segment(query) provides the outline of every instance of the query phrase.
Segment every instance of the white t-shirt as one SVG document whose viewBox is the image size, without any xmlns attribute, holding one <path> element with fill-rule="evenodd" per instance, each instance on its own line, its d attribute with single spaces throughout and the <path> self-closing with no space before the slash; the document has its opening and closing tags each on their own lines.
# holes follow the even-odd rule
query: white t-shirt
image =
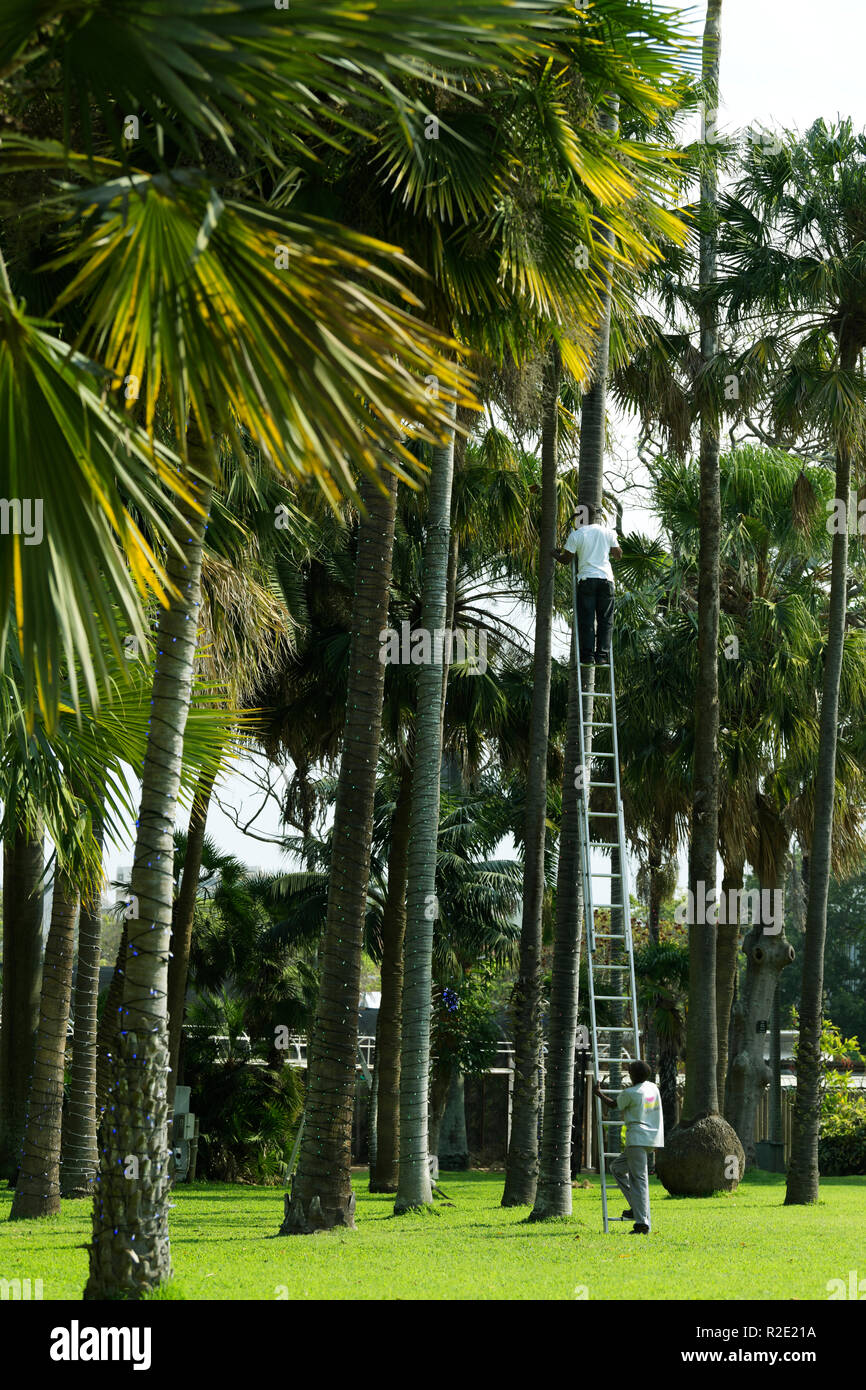
<svg viewBox="0 0 866 1390">
<path fill-rule="evenodd" d="M 615 531 L 608 527 L 593 523 L 574 529 L 565 541 L 564 550 L 577 556 L 577 579 L 599 578 L 614 582 L 614 577 L 609 558 L 611 549 L 618 546 L 619 541 Z"/>
<path fill-rule="evenodd" d="M 617 1095 L 617 1108 L 622 1114 L 626 1124 L 626 1145 L 650 1148 L 664 1148 L 664 1124 L 660 1093 L 657 1086 L 651 1081 L 645 1081 L 637 1085 L 626 1088 Z"/>
</svg>

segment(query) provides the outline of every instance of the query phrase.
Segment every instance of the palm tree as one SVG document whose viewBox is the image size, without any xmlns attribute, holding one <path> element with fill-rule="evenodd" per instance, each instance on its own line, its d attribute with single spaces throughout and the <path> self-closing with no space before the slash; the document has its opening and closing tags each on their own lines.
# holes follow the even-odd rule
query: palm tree
<svg viewBox="0 0 866 1390">
<path fill-rule="evenodd" d="M 358 536 L 357 586 L 353 610 L 344 742 L 337 788 L 327 916 L 322 962 L 324 978 L 313 1035 L 301 1159 L 282 1232 L 287 1234 L 342 1225 L 353 1226 L 354 1198 L 351 1187 L 351 1119 L 354 1107 L 357 1041 L 346 1026 L 347 1016 L 357 1025 L 362 936 L 365 914 L 385 669 L 380 657 L 380 631 L 386 626 L 398 483 L 394 476 L 383 494 L 375 483 L 366 484 L 361 494 L 365 509 Z"/>
<path fill-rule="evenodd" d="M 398 786 L 390 827 L 386 896 L 383 908 L 382 927 L 381 997 L 376 1032 L 376 1061 L 375 1070 L 377 1093 L 375 1133 L 375 1160 L 371 1154 L 370 1191 L 396 1193 L 399 1165 L 399 1115 L 403 973 L 403 946 L 406 916 L 406 891 L 408 876 L 409 816 L 411 803 L 412 763 L 404 760 L 400 766 Z"/>
<path fill-rule="evenodd" d="M 0 1009 L 0 1176 L 13 1180 L 17 1171 L 25 1124 L 27 1097 L 33 1062 L 33 1048 L 38 1024 L 42 969 L 43 838 L 40 826 L 29 828 L 22 825 L 6 833 L 3 844 L 3 952 L 2 1005 Z"/>
<path fill-rule="evenodd" d="M 695 704 L 695 734 L 689 874 L 689 885 L 697 902 L 698 884 L 715 885 L 718 837 L 718 685 L 719 565 L 721 518 L 719 465 L 720 427 L 708 410 L 702 413 L 700 425 L 700 529 L 698 597 L 698 665 Z M 717 1056 L 715 986 L 716 931 L 711 924 L 690 925 L 689 1012 L 687 1022 L 687 1079 L 681 1122 L 683 1126 L 718 1113 L 716 1078 Z M 700 351 L 705 370 L 712 370 L 718 350 L 717 311 L 706 295 L 716 281 L 718 175 L 715 161 L 708 149 L 701 180 L 699 288 L 706 293 L 700 307 Z M 712 110 L 718 109 L 722 0 L 708 0 L 703 41 L 702 83 L 705 103 Z"/>
<path fill-rule="evenodd" d="M 777 153 L 746 152 L 744 175 L 733 190 L 724 212 L 731 220 L 724 244 L 731 264 L 726 291 L 732 319 L 754 308 L 779 327 L 775 358 L 783 363 L 767 394 L 776 431 L 794 439 L 818 437 L 821 447 L 832 449 L 835 469 L 834 506 L 847 518 L 852 463 L 863 438 L 863 383 L 860 359 L 866 340 L 863 332 L 862 219 L 866 141 L 846 121 L 830 128 L 820 120 L 802 138 L 790 134 Z M 818 1200 L 818 1142 L 824 944 L 834 821 L 840 685 L 846 622 L 848 571 L 847 523 L 843 521 L 833 534 L 827 643 L 822 685 L 818 762 L 803 969 L 797 1097 L 786 1203 L 803 1204 Z M 775 339 L 767 334 L 742 360 L 747 375 L 759 357 L 764 363 Z M 744 227 L 766 217 L 763 235 L 748 240 Z"/>
<path fill-rule="evenodd" d="M 62 1197 L 91 1197 L 98 1163 L 96 1089 L 97 1015 L 102 918 L 101 913 L 101 893 L 97 891 L 82 896 L 79 915 L 77 965 L 73 999 L 74 1030 L 70 1063 L 68 1109 L 63 1123 L 60 1162 L 60 1189 Z M 92 814 L 92 833 L 96 847 L 101 851 L 104 836 L 98 810 Z"/>
<path fill-rule="evenodd" d="M 250 488 L 244 474 L 238 471 L 216 503 L 224 526 L 212 534 L 203 556 L 202 653 L 197 662 L 200 673 L 225 688 L 228 707 L 239 709 L 247 705 L 266 676 L 283 665 L 291 649 L 292 619 L 273 593 L 282 550 L 277 541 L 285 534 L 275 529 L 264 537 L 252 531 L 253 509 L 267 480 L 255 478 Z M 215 779 L 210 768 L 199 775 L 189 819 L 182 876 L 172 910 L 171 957 L 168 970 L 169 1060 L 168 1104 L 172 1107 L 178 1069 L 192 927 L 206 825 Z M 243 731 L 248 737 L 255 732 L 248 715 Z M 289 500 L 288 491 L 280 488 L 280 495 Z"/>
<path fill-rule="evenodd" d="M 72 975 L 75 926 L 78 914 L 78 893 L 64 870 L 58 866 L 55 879 L 51 920 L 45 951 L 39 1025 L 19 1172 L 9 1219 L 15 1220 L 53 1215 L 60 1211 L 60 1164 L 64 1066 Z"/>
<path fill-rule="evenodd" d="M 548 805 L 547 780 L 554 588 L 554 551 L 556 547 L 558 515 L 557 498 L 559 392 L 562 366 L 558 346 L 550 343 L 543 376 L 543 416 L 541 446 L 542 473 L 539 536 L 538 599 L 536 604 L 532 696 L 529 725 L 529 741 L 520 964 L 514 995 L 514 1082 L 511 1129 L 502 1206 L 531 1204 L 535 1197 L 537 1174 L 539 1092 L 538 1084 L 541 1049 L 541 965 L 542 919 L 545 885 L 545 848 Z"/>
<path fill-rule="evenodd" d="M 148 672 L 141 662 L 98 691 L 98 715 L 86 699 L 79 699 L 79 719 L 73 713 L 71 700 L 61 707 L 61 721 L 50 738 L 39 720 L 28 737 L 23 701 L 0 700 L 0 727 L 4 751 L 0 792 L 8 814 L 10 801 L 25 821 L 39 811 L 57 847 L 52 918 L 43 973 L 40 1012 L 21 1157 L 22 1190 L 11 1214 L 14 1219 L 54 1214 L 60 1205 L 61 1116 L 68 1019 L 70 1015 L 73 950 L 79 899 L 98 904 L 102 883 L 101 826 L 117 836 L 133 805 L 125 779 L 124 764 L 140 769 L 152 716 L 148 698 Z M 98 908 L 91 908 L 91 921 L 84 924 L 79 941 L 79 973 L 76 991 L 76 1046 L 71 1069 L 71 1126 L 65 1130 L 71 1185 L 77 1194 L 91 1180 L 96 1141 L 95 1071 L 93 1049 L 97 998 L 100 918 Z M 233 713 L 209 715 L 216 728 L 205 738 L 194 719 L 188 740 L 201 764 L 212 766 L 213 749 L 222 749 Z M 9 645 L 10 669 L 0 672 L 0 691 L 20 694 L 21 674 L 13 644 Z"/>
<path fill-rule="evenodd" d="M 434 636 L 432 660 L 419 669 L 415 729 L 415 753 L 409 827 L 408 876 L 402 1007 L 400 1101 L 400 1157 L 395 1212 L 402 1212 L 432 1202 L 427 1150 L 427 1082 L 429 1070 L 432 942 L 437 906 L 435 876 L 440 797 L 440 773 L 442 748 L 443 649 Z M 448 444 L 434 451 L 429 491 L 422 628 L 431 635 L 443 631 L 446 621 L 451 497 L 454 460 L 453 432 Z M 456 401 L 448 407 L 456 419 Z"/>
</svg>

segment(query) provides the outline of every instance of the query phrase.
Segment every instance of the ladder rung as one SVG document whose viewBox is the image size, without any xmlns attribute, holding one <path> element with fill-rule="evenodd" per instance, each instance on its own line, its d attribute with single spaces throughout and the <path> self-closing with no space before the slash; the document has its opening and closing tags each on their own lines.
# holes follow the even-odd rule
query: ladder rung
<svg viewBox="0 0 866 1390">
<path fill-rule="evenodd" d="M 618 812 L 606 812 L 589 809 L 587 813 L 589 817 L 610 818 L 618 819 Z"/>
<path fill-rule="evenodd" d="M 620 847 L 618 842 L 602 842 L 592 841 L 590 848 L 618 848 Z"/>
<path fill-rule="evenodd" d="M 615 788 L 617 784 L 614 782 L 593 782 L 591 779 L 588 785 L 590 790 L 598 787 L 607 788 Z"/>
<path fill-rule="evenodd" d="M 614 758 L 614 752 L 602 752 L 593 750 L 591 756 L 594 758 Z"/>
<path fill-rule="evenodd" d="M 583 720 L 584 728 L 612 728 L 614 727 L 612 722 L 602 721 L 591 721 Z"/>
<path fill-rule="evenodd" d="M 591 870 L 590 875 L 591 878 L 598 878 L 602 877 L 615 878 L 620 878 L 623 876 L 619 873 L 612 873 L 605 871 L 599 871 Z"/>
<path fill-rule="evenodd" d="M 626 939 L 624 933 L 608 934 L 595 933 L 595 939 Z M 625 968 L 625 962 L 623 965 L 617 968 Z"/>
<path fill-rule="evenodd" d="M 626 1122 L 623 1117 L 617 1119 L 607 1120 L 602 1120 L 601 1122 L 603 1126 L 622 1126 Z"/>
</svg>

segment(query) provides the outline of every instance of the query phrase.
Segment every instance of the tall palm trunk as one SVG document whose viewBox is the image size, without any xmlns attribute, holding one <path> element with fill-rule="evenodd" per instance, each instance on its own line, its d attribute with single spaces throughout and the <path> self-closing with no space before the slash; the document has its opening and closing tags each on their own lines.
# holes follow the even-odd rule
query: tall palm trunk
<svg viewBox="0 0 866 1390">
<path fill-rule="evenodd" d="M 432 661 L 418 668 L 415 758 L 411 802 L 402 1027 L 399 1176 L 395 1207 L 397 1213 L 432 1203 L 428 1157 L 428 1116 L 433 932 L 437 909 L 435 889 L 442 751 L 443 650 L 434 638 L 446 620 L 451 500 L 454 469 L 454 425 L 447 443 L 433 451 L 424 560 L 422 623 L 432 641 Z M 452 421 L 457 417 L 454 401 L 448 403 Z"/>
<path fill-rule="evenodd" d="M 202 772 L 199 776 L 189 822 L 184 863 L 178 896 L 174 903 L 172 915 L 171 957 L 168 969 L 169 1055 L 168 1106 L 172 1110 L 179 1069 L 182 1030 L 195 908 L 199 882 L 208 811 L 215 778 L 211 772 Z"/>
<path fill-rule="evenodd" d="M 718 732 L 719 722 L 718 642 L 719 628 L 719 575 L 721 514 L 719 425 L 710 411 L 703 411 L 700 434 L 700 476 L 698 618 L 698 672 L 695 705 L 695 741 L 689 879 L 693 903 L 699 900 L 697 884 L 704 884 L 707 892 L 716 885 L 719 788 Z M 708 923 L 690 925 L 689 960 L 689 1005 L 687 1023 L 687 1064 L 683 1119 L 684 1123 L 718 1112 L 716 1073 L 717 1058 L 715 978 L 716 928 Z M 714 161 L 708 157 L 701 183 L 700 290 L 708 291 L 716 283 L 718 177 Z M 705 100 L 712 108 L 718 105 L 722 0 L 708 0 L 703 42 L 703 84 Z M 715 361 L 718 345 L 717 311 L 705 297 L 700 306 L 700 344 L 702 361 L 707 367 Z"/>
<path fill-rule="evenodd" d="M 661 852 L 650 831 L 647 873 L 648 938 L 650 946 L 659 945 L 661 911 L 663 891 L 663 880 L 661 870 L 662 859 Z M 659 1063 L 659 1041 L 655 1020 L 655 1011 L 651 1006 L 646 1012 L 644 1026 L 644 1058 L 650 1067 L 652 1076 L 656 1075 Z"/>
<path fill-rule="evenodd" d="M 717 1084 L 718 1102 L 720 1113 L 726 1113 L 725 1108 L 728 1062 L 728 1041 L 736 977 L 740 938 L 740 925 L 738 920 L 718 924 L 716 943 L 716 1018 L 717 1040 Z M 722 901 L 727 905 L 732 891 L 738 894 L 742 889 L 744 865 L 743 861 L 731 862 L 725 859 L 722 881 Z"/>
<path fill-rule="evenodd" d="M 658 945 L 660 937 L 660 927 L 663 892 L 663 879 L 661 871 L 662 861 L 661 853 L 651 842 L 648 869 L 648 937 L 650 945 Z"/>
<path fill-rule="evenodd" d="M 98 1164 L 96 1090 L 97 1016 L 101 930 L 101 884 L 82 899 L 78 935 L 78 955 L 73 1004 L 74 1029 L 69 1079 L 69 1101 L 63 1125 L 61 1152 L 61 1195 L 65 1198 L 91 1198 Z M 93 815 L 93 837 L 101 852 L 103 840 L 102 816 Z"/>
<path fill-rule="evenodd" d="M 37 1038 L 19 1173 L 9 1219 L 14 1220 L 54 1215 L 60 1212 L 60 1160 L 66 1041 L 70 1010 L 75 927 L 78 908 L 78 893 L 59 865 L 55 877 L 51 922 L 46 943 Z"/>
<path fill-rule="evenodd" d="M 170 945 L 173 890 L 173 838 L 185 728 L 191 696 L 200 592 L 202 551 L 212 496 L 211 483 L 197 480 L 210 477 L 211 463 L 197 426 L 191 421 L 188 433 L 192 493 L 198 509 L 188 502 L 179 503 L 180 517 L 173 530 L 182 554 L 169 550 L 166 571 L 174 592 L 160 612 L 151 714 L 143 771 L 141 801 L 131 883 L 131 906 L 119 1025 L 112 1039 L 107 1123 L 102 1125 L 100 1165 L 95 1196 L 86 1299 L 136 1298 L 157 1288 L 171 1273 L 168 1225 L 169 1157 L 167 1096 L 168 1060 L 167 973 Z"/>
<path fill-rule="evenodd" d="M 350 1177 L 352 1130 L 355 1100 L 361 967 L 373 823 L 375 783 L 381 728 L 385 667 L 380 658 L 380 634 L 387 625 L 397 492 L 396 478 L 388 474 L 384 494 L 377 483 L 366 479 L 360 489 L 365 511 L 360 524 L 343 747 L 336 799 L 325 935 L 321 956 L 321 984 L 309 1058 L 304 1137 L 281 1234 L 301 1234 L 338 1225 L 354 1226 L 354 1201 Z"/>
<path fill-rule="evenodd" d="M 502 1206 L 531 1205 L 535 1200 L 538 1175 L 539 1064 L 542 1045 L 542 990 L 541 963 L 547 804 L 547 762 L 548 758 L 554 580 L 557 510 L 558 414 L 561 361 L 558 346 L 551 342 L 544 371 L 542 438 L 541 442 L 542 484 L 539 536 L 539 584 L 536 612 L 527 776 L 524 869 L 519 971 L 515 993 L 514 1020 L 514 1085 L 511 1131 Z M 573 1027 L 571 1039 L 558 1038 L 558 1046 L 573 1054 Z M 571 1116 L 563 1140 L 568 1149 Z M 573 1079 L 569 1071 L 568 1092 L 572 1095 Z M 548 1087 L 548 1106 L 552 1092 Z"/>
<path fill-rule="evenodd" d="M 677 1084 L 679 1049 L 670 1039 L 664 1038 L 660 1042 L 659 1059 L 659 1088 L 662 1106 L 664 1124 L 666 1132 L 672 1131 L 676 1123 L 677 1113 Z"/>
<path fill-rule="evenodd" d="M 404 937 L 406 918 L 406 893 L 408 870 L 409 819 L 411 801 L 412 767 L 406 762 L 401 769 L 399 787 L 391 826 L 386 897 L 383 910 L 383 952 L 381 970 L 381 997 L 376 1040 L 377 1110 L 375 1162 L 371 1161 L 370 1192 L 397 1192 L 399 1160 L 399 1109 Z"/>
<path fill-rule="evenodd" d="M 557 872 L 556 905 L 548 1035 L 548 1083 L 546 1089 L 538 1187 L 531 1219 L 535 1221 L 558 1215 L 571 1215 L 571 1145 L 574 1110 L 574 1051 L 579 1000 L 578 993 L 582 927 L 582 903 L 576 867 L 579 862 L 579 822 L 575 779 L 580 766 L 579 703 L 577 698 L 576 637 L 573 633 L 569 675 L 569 694 L 566 734 L 566 769 L 572 774 L 564 779 L 561 828 Z M 570 1097 L 566 1092 L 570 1077 L 572 1089 Z"/>
<path fill-rule="evenodd" d="M 25 1125 L 28 1096 L 39 1016 L 42 974 L 43 860 L 43 841 L 41 833 L 30 835 L 22 828 L 4 844 L 3 875 L 3 953 L 2 1008 L 0 1012 L 0 1177 L 13 1181 L 18 1171 Z"/>
<path fill-rule="evenodd" d="M 816 1203 L 819 1193 L 818 1142 L 822 1064 L 820 1042 L 823 1023 L 823 980 L 827 906 L 831 866 L 839 696 L 847 610 L 848 538 L 845 529 L 833 536 L 829 620 L 822 695 L 817 772 L 815 782 L 815 816 L 808 868 L 808 892 L 804 941 L 797 1066 L 797 1084 L 785 1204 Z M 850 482 L 850 458 L 846 448 L 839 448 L 836 459 L 835 496 L 847 517 Z M 842 365 L 850 371 L 857 357 L 853 351 L 843 355 Z"/>
</svg>

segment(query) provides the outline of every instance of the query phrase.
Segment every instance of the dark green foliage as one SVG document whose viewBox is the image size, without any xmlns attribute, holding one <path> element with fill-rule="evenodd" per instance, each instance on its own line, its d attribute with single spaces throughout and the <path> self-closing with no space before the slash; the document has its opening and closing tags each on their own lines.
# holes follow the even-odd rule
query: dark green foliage
<svg viewBox="0 0 866 1390">
<path fill-rule="evenodd" d="M 480 1074 L 495 1064 L 498 1040 L 501 1031 L 492 995 L 497 968 L 490 962 L 482 961 L 454 987 L 448 986 L 434 990 L 432 1051 L 440 1066 L 451 1062 L 462 1075 Z"/>
<path fill-rule="evenodd" d="M 188 1042 L 186 1077 L 192 1087 L 200 1123 L 198 1175 L 214 1180 L 253 1183 L 281 1183 L 283 1179 L 303 1106 L 303 1091 L 299 1070 L 286 1065 L 275 1068 L 263 1064 L 243 1032 L 244 1011 L 243 1003 L 224 994 L 197 1008 L 199 1033 Z"/>
<path fill-rule="evenodd" d="M 826 1011 L 844 1035 L 866 1038 L 866 867 L 843 883 L 831 879 L 827 911 L 827 938 L 823 980 Z M 796 952 L 795 967 L 781 976 L 781 1002 L 783 1017 L 787 1017 L 791 1005 L 796 1004 L 800 996 L 802 969 L 802 927 L 796 920 L 790 901 L 786 901 L 786 934 Z"/>
<path fill-rule="evenodd" d="M 824 1097 L 818 1148 L 819 1170 L 822 1176 L 866 1175 L 866 1095 L 849 1091 L 829 1093 Z"/>
</svg>

